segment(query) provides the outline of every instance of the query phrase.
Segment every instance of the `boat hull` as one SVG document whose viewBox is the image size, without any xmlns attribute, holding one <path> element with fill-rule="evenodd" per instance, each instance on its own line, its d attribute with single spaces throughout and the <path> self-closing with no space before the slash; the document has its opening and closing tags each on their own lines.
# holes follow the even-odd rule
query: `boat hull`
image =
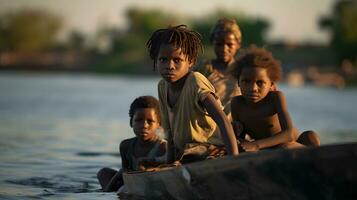
<svg viewBox="0 0 357 200">
<path fill-rule="evenodd" d="M 236 156 L 227 156 L 223 158 L 193 163 L 172 169 L 154 172 L 132 173 L 124 173 L 124 181 L 129 193 L 148 199 L 235 199 L 239 200 L 262 199 L 357 199 L 357 143 L 349 143 L 351 144 L 331 145 L 315 148 L 311 147 L 291 150 L 280 149 L 255 153 L 247 153 Z"/>
</svg>

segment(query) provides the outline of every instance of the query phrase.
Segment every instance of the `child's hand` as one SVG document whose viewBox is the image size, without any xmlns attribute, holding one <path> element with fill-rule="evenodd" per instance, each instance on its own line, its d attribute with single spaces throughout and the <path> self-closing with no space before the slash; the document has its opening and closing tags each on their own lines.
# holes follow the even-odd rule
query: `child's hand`
<svg viewBox="0 0 357 200">
<path fill-rule="evenodd" d="M 247 152 L 254 152 L 259 151 L 259 146 L 254 142 L 243 141 L 241 144 L 241 147 Z"/>
<path fill-rule="evenodd" d="M 158 162 L 151 159 L 147 159 L 145 160 L 145 159 L 139 162 L 139 167 L 138 165 L 139 170 L 146 171 L 148 170 L 146 169 L 153 168 L 154 168 L 162 164 L 161 162 Z"/>
<path fill-rule="evenodd" d="M 145 166 L 140 164 L 138 167 L 138 170 L 141 171 L 146 171 L 146 167 Z"/>
<path fill-rule="evenodd" d="M 232 121 L 232 125 L 236 138 L 240 138 L 239 136 L 242 134 L 243 130 L 243 124 L 238 121 Z"/>
</svg>

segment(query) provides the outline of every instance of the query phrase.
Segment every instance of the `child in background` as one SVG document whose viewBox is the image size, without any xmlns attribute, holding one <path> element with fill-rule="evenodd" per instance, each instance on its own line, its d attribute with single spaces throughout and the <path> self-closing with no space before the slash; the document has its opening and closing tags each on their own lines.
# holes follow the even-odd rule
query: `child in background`
<svg viewBox="0 0 357 200">
<path fill-rule="evenodd" d="M 168 164 L 180 159 L 186 149 L 192 144 L 210 144 L 218 146 L 223 144 L 219 134 L 221 135 L 226 146 L 228 154 L 238 155 L 238 150 L 236 140 L 232 127 L 222 109 L 215 92 L 214 88 L 208 80 L 200 73 L 190 71 L 197 60 L 198 55 L 202 49 L 201 39 L 199 33 L 190 30 L 184 25 L 156 30 L 147 42 L 150 57 L 154 62 L 154 68 L 156 67 L 162 77 L 158 85 L 158 91 L 162 120 L 162 125 L 167 134 L 168 142 Z"/>
<path fill-rule="evenodd" d="M 241 46 L 242 36 L 240 29 L 238 25 L 234 19 L 229 19 L 223 18 L 219 19 L 211 31 L 210 40 L 213 45 L 216 58 L 212 60 L 207 62 L 203 65 L 198 67 L 196 70 L 206 76 L 215 88 L 217 95 L 220 99 L 224 108 L 224 111 L 230 120 L 231 117 L 230 114 L 231 105 L 230 107 L 231 98 L 241 94 L 236 79 L 229 74 L 235 60 L 236 55 Z"/>
<path fill-rule="evenodd" d="M 130 121 L 130 125 L 135 133 L 135 137 L 124 140 L 120 143 L 120 153 L 122 161 L 122 169 L 118 171 L 108 168 L 103 168 L 97 173 L 97 177 L 101 186 L 102 186 L 103 191 L 108 192 L 117 191 L 123 184 L 122 175 L 123 171 L 135 171 L 142 170 L 144 171 L 157 166 L 166 162 L 167 159 L 166 154 L 166 141 L 160 138 L 155 134 L 160 128 L 160 116 L 159 103 L 157 99 L 151 96 L 142 96 L 135 99 L 132 103 L 129 111 Z"/>
<path fill-rule="evenodd" d="M 280 62 L 273 58 L 272 54 L 266 50 L 252 46 L 237 62 L 232 72 L 234 77 L 238 80 L 242 95 L 234 97 L 231 102 L 232 116 L 235 126 L 235 132 L 240 138 L 244 139 L 247 133 L 254 141 L 244 141 L 240 144 L 244 151 L 256 151 L 267 148 L 278 147 L 278 146 L 288 148 L 301 147 L 307 145 L 319 146 L 320 142 L 316 133 L 312 131 L 306 131 L 298 138 L 298 130 L 294 127 L 288 111 L 287 104 L 283 93 L 279 91 L 274 91 L 275 83 L 281 79 L 282 73 Z"/>
</svg>

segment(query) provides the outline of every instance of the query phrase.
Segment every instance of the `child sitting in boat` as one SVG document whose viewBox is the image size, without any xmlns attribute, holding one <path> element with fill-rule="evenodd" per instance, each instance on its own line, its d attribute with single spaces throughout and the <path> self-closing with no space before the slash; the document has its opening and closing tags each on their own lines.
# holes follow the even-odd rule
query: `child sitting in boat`
<svg viewBox="0 0 357 200">
<path fill-rule="evenodd" d="M 276 147 L 282 147 L 289 148 L 300 147 L 307 145 L 319 146 L 320 142 L 316 133 L 312 131 L 306 131 L 299 136 L 298 130 L 293 125 L 292 120 L 289 114 L 286 101 L 284 95 L 281 91 L 274 91 L 275 84 L 282 78 L 282 69 L 279 61 L 273 58 L 272 54 L 264 49 L 251 46 L 245 54 L 240 57 L 233 69 L 232 74 L 238 81 L 242 95 L 234 97 L 231 102 L 232 117 L 236 134 L 240 138 L 244 139 L 246 133 L 254 140 L 241 142 L 241 146 L 244 151 L 257 151 L 261 149 Z"/>
<path fill-rule="evenodd" d="M 130 124 L 136 137 L 124 140 L 120 144 L 120 153 L 122 161 L 122 169 L 118 171 L 108 168 L 103 168 L 96 174 L 102 189 L 106 192 L 116 191 L 123 185 L 122 172 L 129 171 L 147 170 L 153 167 L 155 167 L 166 162 L 166 141 L 158 137 L 156 132 L 161 129 L 160 122 L 161 122 L 160 117 L 159 103 L 157 99 L 151 96 L 142 96 L 135 99 L 132 103 L 129 110 Z"/>
<path fill-rule="evenodd" d="M 231 118 L 230 113 L 231 105 L 230 107 L 231 98 L 241 94 L 235 78 L 230 76 L 229 72 L 233 65 L 236 60 L 235 58 L 237 53 L 241 46 L 242 36 L 240 29 L 238 25 L 234 19 L 221 18 L 217 21 L 212 30 L 210 36 L 210 40 L 213 45 L 216 58 L 205 63 L 197 68 L 196 70 L 206 76 L 215 88 L 216 93 L 220 100 L 229 119 Z"/>
<path fill-rule="evenodd" d="M 238 150 L 235 136 L 231 125 L 221 107 L 219 100 L 211 83 L 200 73 L 191 71 L 191 69 L 196 62 L 199 54 L 203 50 L 200 36 L 197 32 L 190 30 L 184 25 L 174 26 L 163 29 L 160 29 L 154 32 L 147 43 L 148 50 L 151 58 L 154 62 L 154 69 L 157 68 L 162 78 L 158 84 L 158 92 L 162 121 L 162 125 L 167 135 L 168 141 L 168 164 L 180 159 L 187 149 L 191 149 L 196 146 L 203 147 L 207 146 L 209 151 L 214 152 L 215 148 L 209 148 L 213 146 L 216 147 L 223 144 L 219 133 L 222 137 L 228 153 L 234 155 L 238 154 Z"/>
</svg>

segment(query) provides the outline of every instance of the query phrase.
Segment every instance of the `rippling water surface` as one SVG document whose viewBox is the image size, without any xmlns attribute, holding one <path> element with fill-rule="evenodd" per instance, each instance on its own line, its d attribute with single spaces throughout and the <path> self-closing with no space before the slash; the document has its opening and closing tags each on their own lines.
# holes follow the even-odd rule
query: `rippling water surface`
<svg viewBox="0 0 357 200">
<path fill-rule="evenodd" d="M 120 168 L 118 145 L 122 139 L 133 136 L 128 121 L 128 109 L 132 100 L 139 95 L 152 95 L 157 96 L 156 86 L 159 77 L 135 77 L 61 74 L 0 73 L 0 199 L 115 199 L 116 195 L 112 193 L 102 193 L 95 174 L 102 167 Z M 278 87 L 285 93 L 294 123 L 300 130 L 313 129 L 319 132 L 323 144 L 357 141 L 357 108 L 355 104 L 357 100 L 357 89 L 338 90 L 330 88 L 321 88 L 311 87 L 293 88 L 282 85 Z"/>
</svg>

